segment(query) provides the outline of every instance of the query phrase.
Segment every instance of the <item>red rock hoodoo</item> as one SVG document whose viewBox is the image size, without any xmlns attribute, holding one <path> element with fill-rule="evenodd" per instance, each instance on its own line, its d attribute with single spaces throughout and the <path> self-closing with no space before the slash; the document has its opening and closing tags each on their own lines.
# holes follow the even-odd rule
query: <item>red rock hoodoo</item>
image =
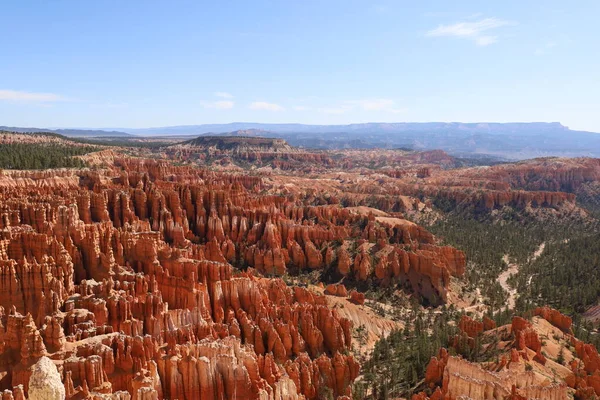
<svg viewBox="0 0 600 400">
<path fill-rule="evenodd" d="M 69 171 L 58 177 L 37 172 L 0 176 L 0 363 L 0 390 L 12 391 L 13 399 L 26 397 L 32 365 L 44 355 L 52 358 L 64 382 L 67 399 L 92 398 L 113 393 L 114 398 L 216 399 L 223 398 L 317 399 L 325 387 L 336 397 L 351 395 L 351 384 L 359 373 L 359 365 L 347 351 L 351 345 L 351 323 L 328 307 L 324 297 L 299 287 L 289 287 L 281 280 L 260 278 L 252 268 L 266 275 L 281 275 L 294 264 L 305 268 L 323 268 L 325 250 L 333 240 L 349 236 L 349 214 L 340 209 L 305 206 L 278 198 L 259 195 L 261 179 L 248 176 L 220 174 L 153 161 L 117 159 L 115 168 L 101 171 Z M 342 284 L 335 294 L 348 296 Z"/>
</svg>

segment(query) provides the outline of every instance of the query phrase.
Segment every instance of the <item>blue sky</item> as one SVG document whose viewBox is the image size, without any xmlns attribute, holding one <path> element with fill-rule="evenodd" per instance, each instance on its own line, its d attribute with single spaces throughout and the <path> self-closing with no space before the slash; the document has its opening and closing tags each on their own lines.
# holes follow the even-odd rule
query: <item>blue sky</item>
<svg viewBox="0 0 600 400">
<path fill-rule="evenodd" d="M 144 127 L 242 121 L 336 124 L 340 123 L 422 121 L 502 122 L 517 121 L 559 121 L 571 128 L 600 131 L 600 28 L 597 23 L 600 7 L 598 0 L 576 1 L 361 1 L 357 0 L 199 1 L 21 1 L 5 1 L 0 8 L 2 19 L 0 78 L 0 125 L 48 127 Z"/>
</svg>

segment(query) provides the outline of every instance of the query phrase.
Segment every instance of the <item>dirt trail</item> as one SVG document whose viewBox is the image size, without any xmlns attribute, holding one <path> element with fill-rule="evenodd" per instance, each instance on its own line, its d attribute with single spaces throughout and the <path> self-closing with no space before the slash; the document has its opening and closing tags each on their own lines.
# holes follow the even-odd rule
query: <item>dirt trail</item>
<svg viewBox="0 0 600 400">
<path fill-rule="evenodd" d="M 498 281 L 504 290 L 508 292 L 509 296 L 507 302 L 509 309 L 514 309 L 517 294 L 516 290 L 510 287 L 507 282 L 510 276 L 517 274 L 519 270 L 520 264 L 510 263 L 508 254 L 504 254 L 503 261 L 508 265 L 508 269 L 500 274 L 498 278 Z M 545 246 L 545 242 L 543 242 L 533 254 L 531 259 L 532 261 L 536 259 L 543 253 Z"/>
<path fill-rule="evenodd" d="M 543 252 L 545 248 L 545 242 L 543 242 L 534 253 L 532 259 L 532 261 L 538 258 Z"/>
</svg>

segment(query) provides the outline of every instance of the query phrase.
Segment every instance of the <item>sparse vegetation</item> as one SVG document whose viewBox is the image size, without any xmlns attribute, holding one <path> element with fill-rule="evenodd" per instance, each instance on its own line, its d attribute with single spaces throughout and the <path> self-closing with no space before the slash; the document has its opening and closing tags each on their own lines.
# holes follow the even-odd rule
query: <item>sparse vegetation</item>
<svg viewBox="0 0 600 400">
<path fill-rule="evenodd" d="M 559 353 L 556 359 L 556 362 L 562 365 L 566 364 L 565 363 L 564 348 L 564 346 L 561 346 Z"/>
<path fill-rule="evenodd" d="M 492 338 L 481 335 L 474 339 L 472 347 L 459 333 L 457 322 L 462 314 L 447 308 L 437 313 L 413 307 L 412 311 L 406 316 L 404 329 L 392 331 L 389 336 L 378 341 L 370 357 L 362 368 L 363 378 L 355 384 L 354 393 L 354 399 L 388 399 L 402 397 L 406 397 L 425 389 L 423 382 L 426 368 L 432 356 L 436 356 L 441 347 L 450 348 L 451 354 L 458 354 L 471 361 L 491 361 L 497 357 L 498 351 Z M 456 338 L 457 347 L 452 346 Z"/>
</svg>

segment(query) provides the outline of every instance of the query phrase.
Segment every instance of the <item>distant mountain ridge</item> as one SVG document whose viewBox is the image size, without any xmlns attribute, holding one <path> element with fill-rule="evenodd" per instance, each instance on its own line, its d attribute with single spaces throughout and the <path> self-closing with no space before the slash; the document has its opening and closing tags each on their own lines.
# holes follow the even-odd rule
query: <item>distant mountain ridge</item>
<svg viewBox="0 0 600 400">
<path fill-rule="evenodd" d="M 269 137 L 285 139 L 291 146 L 321 149 L 369 148 L 409 148 L 417 150 L 441 149 L 453 155 L 470 157 L 481 155 L 513 160 L 550 156 L 576 157 L 581 156 L 600 157 L 600 133 L 571 130 L 558 122 L 550 123 L 372 123 L 341 125 L 263 124 L 259 123 L 240 123 L 181 126 L 127 131 L 131 133 L 150 135 L 213 135 L 236 135 Z"/>
<path fill-rule="evenodd" d="M 117 131 L 70 129 L 46 130 L 69 136 L 89 137 L 124 136 L 141 136 L 152 137 L 167 136 L 185 139 L 204 135 L 219 136 L 258 136 L 284 139 L 292 146 L 318 149 L 399 148 L 410 148 L 416 150 L 426 150 L 441 149 L 455 156 L 491 156 L 503 159 L 514 160 L 550 156 L 577 157 L 581 156 L 600 157 L 600 134 L 591 132 L 571 130 L 558 122 L 508 123 L 479 123 L 441 122 L 419 123 L 406 122 L 394 123 L 368 123 L 341 125 L 269 124 L 257 123 L 235 122 L 226 124 L 208 124 L 135 129 L 121 128 Z M 21 129 L 31 132 L 33 128 L 5 128 L 9 130 Z"/>
<path fill-rule="evenodd" d="M 6 131 L 22 133 L 42 133 L 46 132 L 55 133 L 68 137 L 133 137 L 134 135 L 128 133 L 117 131 L 109 131 L 101 129 L 54 129 L 22 127 L 16 127 L 0 126 L 0 131 Z"/>
<path fill-rule="evenodd" d="M 559 122 L 507 123 L 474 123 L 448 122 L 430 122 L 420 123 L 410 122 L 388 123 L 364 123 L 341 125 L 313 125 L 293 123 L 269 123 L 235 122 L 225 124 L 204 124 L 132 129 L 128 128 L 119 128 L 121 131 L 142 136 L 147 135 L 165 135 L 169 134 L 190 135 L 198 135 L 208 133 L 223 133 L 244 130 L 259 130 L 283 133 L 320 133 L 365 132 L 382 132 L 431 131 L 454 130 L 496 133 L 523 131 L 543 131 L 570 130 Z"/>
</svg>

